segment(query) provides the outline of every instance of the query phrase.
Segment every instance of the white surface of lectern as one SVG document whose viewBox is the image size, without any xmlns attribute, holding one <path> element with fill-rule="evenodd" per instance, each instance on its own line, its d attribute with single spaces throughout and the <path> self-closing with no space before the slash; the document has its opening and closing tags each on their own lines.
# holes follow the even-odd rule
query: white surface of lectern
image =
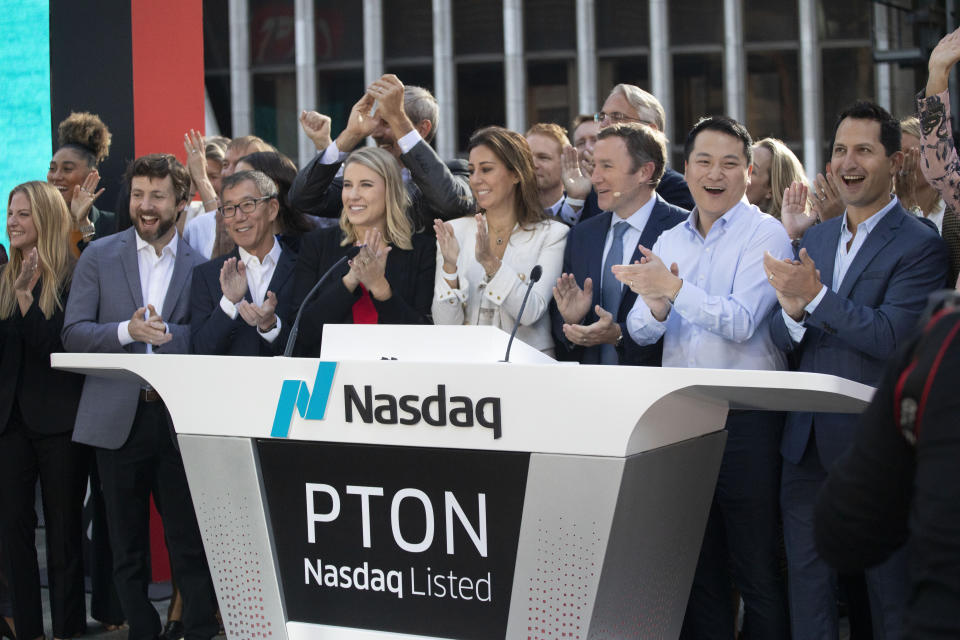
<svg viewBox="0 0 960 640">
<path fill-rule="evenodd" d="M 561 365 L 517 342 L 510 363 L 501 363 L 508 335 L 488 327 L 386 327 L 375 326 L 326 327 L 323 359 L 213 357 L 187 355 L 53 354 L 54 366 L 92 375 L 140 379 L 161 393 L 174 422 L 228 637 L 362 640 L 423 637 L 467 639 L 675 638 L 679 633 L 725 440 L 722 429 L 728 408 L 860 412 L 870 400 L 873 388 L 832 376 L 784 372 Z"/>
</svg>

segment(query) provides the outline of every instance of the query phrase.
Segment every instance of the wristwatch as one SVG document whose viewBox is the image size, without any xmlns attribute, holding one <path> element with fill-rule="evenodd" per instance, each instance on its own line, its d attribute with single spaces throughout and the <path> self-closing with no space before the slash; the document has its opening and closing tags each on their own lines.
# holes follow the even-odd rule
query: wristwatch
<svg viewBox="0 0 960 640">
<path fill-rule="evenodd" d="M 80 231 L 83 237 L 86 238 L 95 235 L 96 231 L 95 226 L 91 223 L 80 226 Z"/>
<path fill-rule="evenodd" d="M 614 345 L 615 348 L 620 348 L 623 342 L 624 336 L 622 328 L 620 334 L 618 337 Z"/>
</svg>

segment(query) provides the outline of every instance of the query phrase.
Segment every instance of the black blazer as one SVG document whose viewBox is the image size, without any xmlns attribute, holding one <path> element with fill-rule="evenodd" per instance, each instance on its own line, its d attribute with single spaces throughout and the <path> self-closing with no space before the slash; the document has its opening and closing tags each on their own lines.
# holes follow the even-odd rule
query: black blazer
<svg viewBox="0 0 960 640">
<path fill-rule="evenodd" d="M 603 250 L 611 222 L 612 212 L 605 212 L 573 227 L 568 235 L 563 264 L 563 273 L 573 273 L 581 287 L 588 276 L 593 280 L 593 302 L 583 324 L 591 324 L 599 320 L 592 308 L 600 303 L 601 291 L 601 273 L 603 266 Z M 661 366 L 662 358 L 662 339 L 651 345 L 640 346 L 633 341 L 626 326 L 626 319 L 638 295 L 628 288 L 624 288 L 620 305 L 615 314 L 615 320 L 620 324 L 623 337 L 618 352 L 619 365 Z M 638 243 L 651 248 L 662 232 L 675 226 L 685 220 L 690 213 L 665 201 L 654 193 L 656 201 Z M 577 361 L 583 364 L 601 364 L 601 348 L 597 346 L 587 348 L 571 343 L 562 331 L 563 319 L 558 310 L 555 301 L 551 301 L 550 310 L 558 360 Z M 636 247 L 628 263 L 639 260 L 642 256 Z M 603 274 L 609 277 L 613 274 Z"/>
<path fill-rule="evenodd" d="M 0 425 L 0 433 L 4 432 L 8 426 L 15 397 L 18 402 L 23 419 L 31 431 L 47 435 L 66 433 L 73 429 L 83 385 L 83 376 L 50 367 L 50 353 L 65 351 L 60 336 L 64 320 L 64 309 L 57 309 L 48 321 L 38 306 L 41 285 L 39 281 L 33 290 L 34 302 L 25 315 L 21 315 L 20 308 L 16 305 L 11 316 L 0 321 Z M 61 294 L 61 300 L 65 308 L 67 293 L 65 289 Z"/>
<path fill-rule="evenodd" d="M 420 233 L 412 236 L 413 249 L 405 251 L 394 246 L 387 257 L 385 273 L 393 295 L 386 301 L 373 300 L 380 324 L 430 324 L 436 262 L 436 240 Z M 350 269 L 345 263 L 332 275 L 304 309 L 299 331 L 298 344 L 295 354 L 305 356 L 319 355 L 323 324 L 353 324 L 352 307 L 362 294 L 359 286 L 352 293 L 343 285 L 342 278 Z M 295 271 L 295 310 L 322 275 L 338 260 L 345 255 L 348 248 L 340 245 L 343 238 L 343 231 L 337 227 L 317 230 L 303 236 Z"/>
<path fill-rule="evenodd" d="M 193 271 L 190 303 L 191 307 L 191 353 L 210 355 L 272 356 L 282 353 L 294 318 L 294 283 L 293 272 L 297 256 L 281 243 L 281 254 L 268 287 L 277 297 L 277 314 L 281 327 L 280 335 L 271 343 L 262 338 L 255 327 L 248 325 L 239 314 L 232 320 L 220 307 L 222 292 L 219 279 L 221 269 L 227 258 L 240 258 L 238 249 L 197 266 Z M 244 299 L 252 301 L 249 289 Z"/>
<path fill-rule="evenodd" d="M 472 214 L 474 210 L 474 202 L 468 180 L 467 162 L 459 159 L 444 163 L 428 143 L 421 141 L 406 154 L 401 154 L 400 161 L 410 171 L 411 179 L 405 184 L 412 203 L 408 213 L 416 231 L 433 235 L 433 220 L 437 218 L 448 220 Z M 343 178 L 335 177 L 342 163 L 323 165 L 320 160 L 323 154 L 319 154 L 298 172 L 287 195 L 290 205 L 316 216 L 328 218 L 339 218 L 343 207 L 341 198 Z"/>
</svg>

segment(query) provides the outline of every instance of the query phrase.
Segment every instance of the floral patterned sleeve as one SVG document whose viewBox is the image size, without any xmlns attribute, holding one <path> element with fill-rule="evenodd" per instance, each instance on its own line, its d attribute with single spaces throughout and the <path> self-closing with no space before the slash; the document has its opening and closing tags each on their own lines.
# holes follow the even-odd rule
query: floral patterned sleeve
<svg viewBox="0 0 960 640">
<path fill-rule="evenodd" d="M 938 191 L 948 207 L 956 211 L 960 211 L 960 161 L 953 141 L 950 120 L 950 106 L 948 90 L 926 98 L 923 91 L 917 96 L 918 112 L 922 130 L 922 160 L 920 164 L 922 172 L 929 183 Z"/>
</svg>

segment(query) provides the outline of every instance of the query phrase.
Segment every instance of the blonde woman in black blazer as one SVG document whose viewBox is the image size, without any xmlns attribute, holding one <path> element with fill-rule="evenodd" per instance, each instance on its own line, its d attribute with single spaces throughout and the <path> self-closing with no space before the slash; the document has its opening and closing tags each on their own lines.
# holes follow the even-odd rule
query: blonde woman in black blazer
<svg viewBox="0 0 960 640">
<path fill-rule="evenodd" d="M 37 480 L 42 487 L 53 632 L 54 638 L 71 638 L 85 632 L 86 617 L 81 546 L 81 512 L 86 486 L 88 456 L 86 448 L 70 441 L 82 386 L 82 376 L 50 368 L 50 353 L 63 351 L 60 334 L 64 318 L 64 309 L 74 263 L 67 244 L 72 222 L 65 202 L 55 188 L 43 182 L 28 182 L 13 188 L 8 201 L 7 232 L 11 246 L 10 261 L 0 273 L 0 379 L 4 380 L 0 388 L 0 535 L 5 571 L 13 597 L 17 637 L 30 639 L 44 636 L 38 563 L 34 539 L 36 523 L 34 504 Z"/>
</svg>

